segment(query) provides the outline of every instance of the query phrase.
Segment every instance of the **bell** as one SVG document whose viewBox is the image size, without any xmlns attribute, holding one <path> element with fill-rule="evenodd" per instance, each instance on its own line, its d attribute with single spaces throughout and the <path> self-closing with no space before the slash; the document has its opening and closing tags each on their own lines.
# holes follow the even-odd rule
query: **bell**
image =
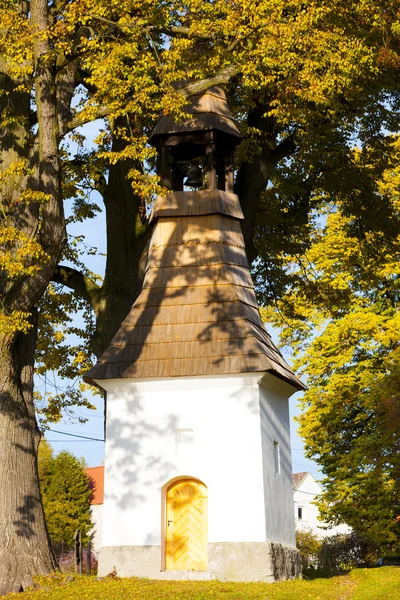
<svg viewBox="0 0 400 600">
<path fill-rule="evenodd" d="M 185 182 L 185 185 L 191 187 L 201 187 L 203 184 L 203 178 L 202 171 L 199 165 L 192 165 L 189 170 L 187 176 L 187 178 Z"/>
</svg>

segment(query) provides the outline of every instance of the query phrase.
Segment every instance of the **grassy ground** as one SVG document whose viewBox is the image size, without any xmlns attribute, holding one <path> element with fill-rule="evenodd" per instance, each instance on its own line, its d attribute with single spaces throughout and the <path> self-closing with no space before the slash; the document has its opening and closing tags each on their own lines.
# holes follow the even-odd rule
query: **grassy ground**
<svg viewBox="0 0 400 600">
<path fill-rule="evenodd" d="M 66 581 L 67 576 L 56 574 L 49 578 L 39 578 L 34 590 L 18 594 L 10 594 L 3 598 L 10 600 L 14 598 L 20 600 L 193 600 L 216 600 L 220 598 L 224 600 L 400 600 L 400 567 L 383 567 L 374 569 L 356 569 L 344 575 L 323 579 L 293 581 L 273 584 L 182 581 L 158 581 L 139 579 L 120 579 L 111 577 L 98 581 L 93 577 L 75 577 L 73 581 Z"/>
</svg>

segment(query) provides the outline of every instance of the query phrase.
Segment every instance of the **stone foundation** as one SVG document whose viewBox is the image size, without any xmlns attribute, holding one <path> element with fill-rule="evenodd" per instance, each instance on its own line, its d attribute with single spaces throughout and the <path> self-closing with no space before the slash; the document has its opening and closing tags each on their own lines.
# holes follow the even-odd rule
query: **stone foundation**
<svg viewBox="0 0 400 600">
<path fill-rule="evenodd" d="M 274 575 L 274 581 L 278 581 L 294 579 L 301 577 L 301 571 L 300 554 L 297 548 L 283 545 L 279 543 L 271 542 L 271 559 Z"/>
<path fill-rule="evenodd" d="M 271 582 L 300 577 L 301 573 L 299 554 L 296 548 L 273 542 L 247 543 L 208 543 L 208 571 L 161 571 L 161 546 L 134 546 L 104 547 L 100 550 L 99 559 L 99 576 L 105 576 L 115 569 L 119 577 L 130 577 L 134 576 L 154 579 L 177 580 L 214 580 L 244 582 L 249 581 L 258 581 Z"/>
</svg>

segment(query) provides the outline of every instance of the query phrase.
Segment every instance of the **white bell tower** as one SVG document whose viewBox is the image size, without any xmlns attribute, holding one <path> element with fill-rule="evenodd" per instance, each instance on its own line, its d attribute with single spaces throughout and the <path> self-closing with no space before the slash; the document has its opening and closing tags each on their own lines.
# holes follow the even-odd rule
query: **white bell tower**
<svg viewBox="0 0 400 600">
<path fill-rule="evenodd" d="M 248 265 L 240 223 L 243 217 L 239 201 L 233 190 L 233 151 L 240 138 L 222 90 L 216 87 L 191 98 L 186 110 L 192 117 L 183 123 L 175 123 L 171 117 L 162 117 L 149 139 L 159 150 L 162 182 L 172 192 L 156 200 L 151 218 L 153 228 L 142 291 L 110 345 L 85 378 L 106 391 L 107 399 L 103 539 L 98 571 L 103 576 L 116 568 L 118 575 L 170 579 L 216 579 L 238 581 L 271 581 L 299 576 L 300 568 L 295 542 L 289 427 L 288 397 L 303 387 L 270 339 L 261 320 Z"/>
</svg>

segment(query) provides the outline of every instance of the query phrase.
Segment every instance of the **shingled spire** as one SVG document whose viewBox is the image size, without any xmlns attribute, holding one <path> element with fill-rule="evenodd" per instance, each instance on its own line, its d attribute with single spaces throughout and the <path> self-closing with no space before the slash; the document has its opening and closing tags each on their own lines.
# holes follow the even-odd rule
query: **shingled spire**
<svg viewBox="0 0 400 600">
<path fill-rule="evenodd" d="M 218 88 L 212 88 L 205 93 L 193 97 L 186 112 L 194 116 L 182 123 L 175 123 L 171 117 L 161 117 L 149 140 L 160 150 L 162 182 L 173 191 L 165 197 L 157 197 L 151 218 L 154 227 L 150 243 L 142 291 L 109 346 L 84 379 L 101 385 L 101 380 L 128 378 L 142 379 L 247 373 L 268 371 L 299 389 L 303 387 L 274 345 L 261 320 L 248 265 L 240 222 L 243 218 L 238 198 L 233 192 L 233 148 L 241 139 L 222 90 Z M 199 185 L 202 189 L 186 191 L 183 182 L 188 171 L 194 164 L 204 175 Z"/>
</svg>

